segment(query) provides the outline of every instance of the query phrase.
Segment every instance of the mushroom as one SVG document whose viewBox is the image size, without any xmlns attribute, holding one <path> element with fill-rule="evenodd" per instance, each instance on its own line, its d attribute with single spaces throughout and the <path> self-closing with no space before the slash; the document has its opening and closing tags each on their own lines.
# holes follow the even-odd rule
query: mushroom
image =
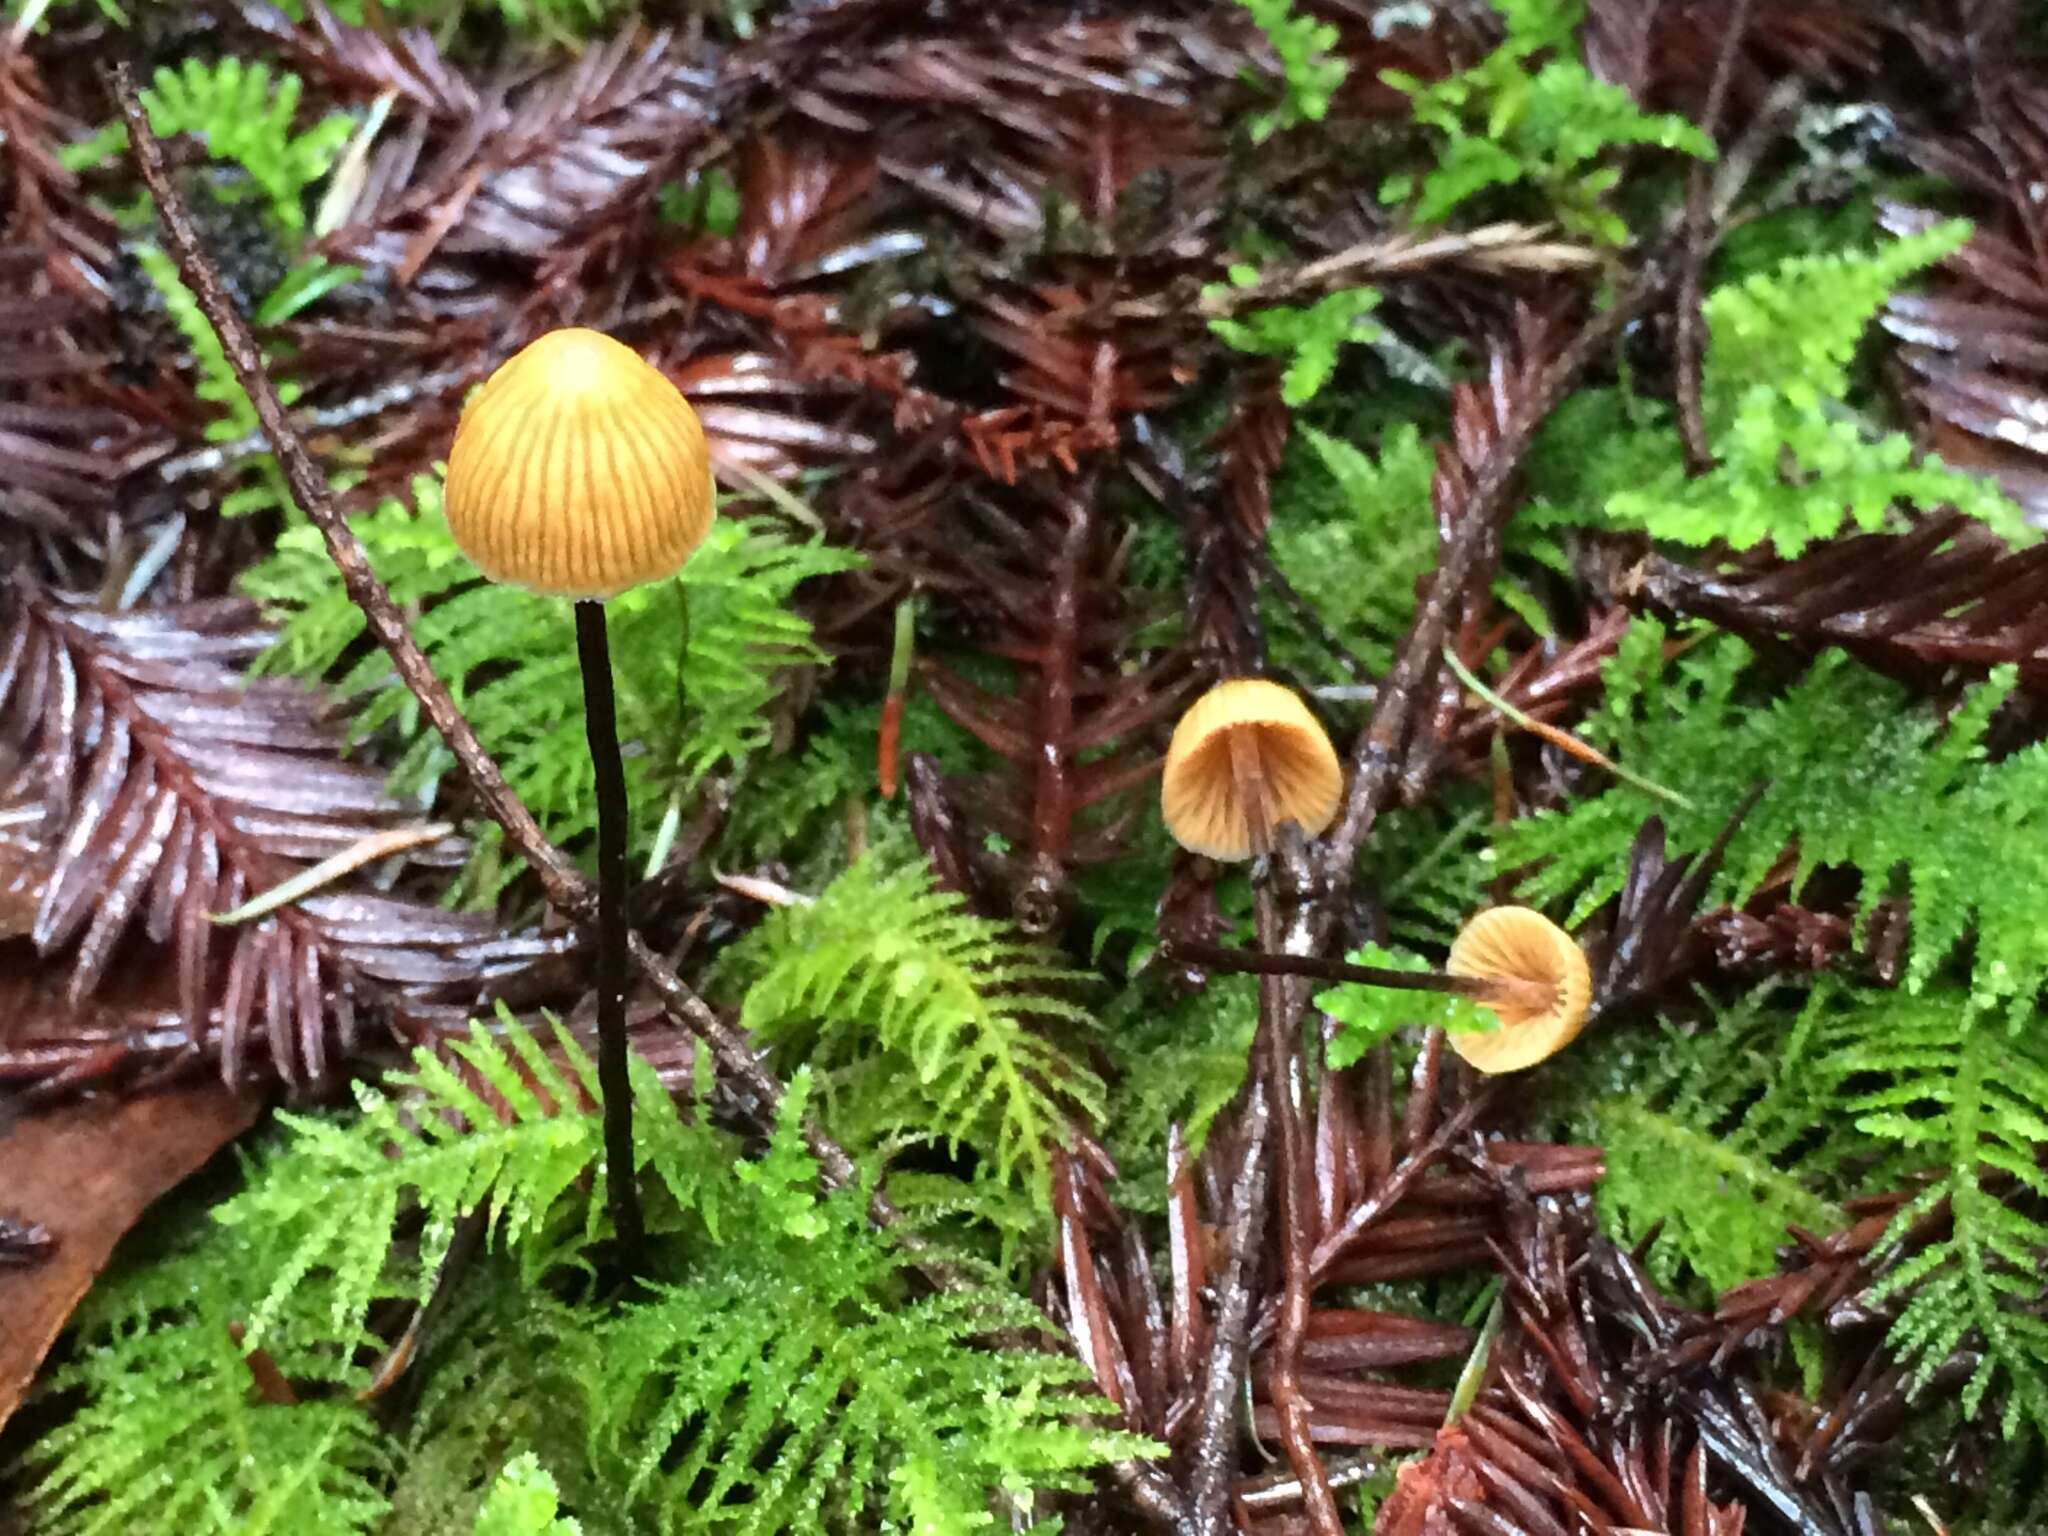
<svg viewBox="0 0 2048 1536">
<path fill-rule="evenodd" d="M 695 413 L 673 382 L 628 347 L 589 328 L 563 328 L 544 334 L 496 369 L 463 409 L 449 454 L 443 505 L 454 542 L 492 580 L 573 601 L 598 806 L 599 884 L 598 1014 L 600 1082 L 604 1099 L 606 1156 L 615 1227 L 629 1265 L 639 1251 L 642 1229 L 634 1173 L 624 1005 L 627 938 L 624 913 L 627 812 L 603 602 L 633 587 L 673 577 L 705 539 L 715 510 L 706 436 Z"/>
<path fill-rule="evenodd" d="M 1452 1031 L 1448 1038 L 1454 1052 L 1488 1076 L 1522 1070 L 1553 1056 L 1581 1032 L 1591 1007 L 1590 967 L 1576 942 L 1561 928 L 1533 909 L 1506 905 L 1482 911 L 1467 922 L 1454 941 L 1445 971 L 1407 970 L 1358 965 L 1310 956 L 1264 954 L 1257 951 L 1174 940 L 1162 945 L 1161 956 L 1171 961 L 1261 975 L 1288 975 L 1392 989 L 1461 995 L 1494 1013 L 1503 1027 L 1495 1031 Z"/>
<path fill-rule="evenodd" d="M 1478 979 L 1490 985 L 1490 993 L 1473 993 L 1474 1000 L 1494 1012 L 1503 1026 L 1497 1031 L 1452 1033 L 1448 1042 L 1463 1060 L 1488 1075 L 1519 1071 L 1543 1061 L 1571 1042 L 1583 1028 L 1591 1003 L 1591 972 L 1580 946 L 1560 927 L 1532 908 L 1503 906 L 1482 911 L 1467 922 L 1452 945 L 1446 969 L 1453 976 Z"/>
<path fill-rule="evenodd" d="M 1162 815 L 1170 834 L 1186 850 L 1223 861 L 1239 861 L 1270 852 L 1274 828 L 1291 820 L 1311 836 L 1321 833 L 1336 816 L 1343 785 L 1342 767 L 1325 731 L 1300 698 L 1286 687 L 1260 678 L 1241 678 L 1217 684 L 1190 707 L 1175 729 L 1165 763 L 1161 793 Z"/>
</svg>

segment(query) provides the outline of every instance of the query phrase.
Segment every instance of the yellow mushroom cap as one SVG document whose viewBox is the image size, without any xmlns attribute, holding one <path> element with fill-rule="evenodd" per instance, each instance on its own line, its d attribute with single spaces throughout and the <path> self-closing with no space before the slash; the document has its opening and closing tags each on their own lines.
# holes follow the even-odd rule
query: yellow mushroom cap
<svg viewBox="0 0 2048 1536">
<path fill-rule="evenodd" d="M 1295 692 L 1260 678 L 1222 682 L 1196 701 L 1178 723 L 1167 754 L 1161 792 L 1162 815 L 1170 833 L 1185 849 L 1222 861 L 1244 860 L 1254 851 L 1251 813 L 1233 764 L 1233 752 L 1253 757 L 1269 796 L 1270 819 L 1275 825 L 1292 820 L 1314 837 L 1336 817 L 1344 778 L 1337 755 L 1320 723 Z"/>
<path fill-rule="evenodd" d="M 600 599 L 676 573 L 707 535 L 713 514 L 713 487 L 706 436 L 692 407 L 669 379 L 624 344 L 593 330 L 565 327 L 542 335 L 498 368 L 464 407 L 449 455 L 443 507 L 454 541 L 493 580 L 553 595 Z"/>
<path fill-rule="evenodd" d="M 1509 1003 L 1481 1003 L 1500 1017 L 1502 1027 L 1496 1031 L 1451 1033 L 1447 1040 L 1460 1057 L 1485 1074 L 1514 1072 L 1540 1063 L 1567 1045 L 1582 1030 L 1591 1002 L 1591 971 L 1579 946 L 1562 928 L 1531 908 L 1504 905 L 1479 913 L 1466 924 L 1452 945 L 1446 968 L 1452 975 L 1539 983 L 1550 990 L 1548 1006 L 1534 1007 Z"/>
</svg>

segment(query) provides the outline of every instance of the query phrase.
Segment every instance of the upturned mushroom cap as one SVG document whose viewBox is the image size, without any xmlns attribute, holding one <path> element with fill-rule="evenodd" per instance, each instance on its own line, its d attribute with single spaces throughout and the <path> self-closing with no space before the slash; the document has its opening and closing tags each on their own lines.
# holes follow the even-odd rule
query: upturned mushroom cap
<svg viewBox="0 0 2048 1536">
<path fill-rule="evenodd" d="M 1168 751 L 1161 790 L 1162 815 L 1170 833 L 1185 849 L 1222 861 L 1244 860 L 1254 852 L 1254 818 L 1258 811 L 1247 795 L 1264 793 L 1266 813 L 1272 825 L 1292 820 L 1314 837 L 1336 817 L 1344 778 L 1337 755 L 1320 723 L 1296 694 L 1281 685 L 1256 678 L 1222 682 L 1196 701 L 1178 723 Z M 1259 782 L 1248 785 L 1239 765 L 1249 766 Z"/>
<path fill-rule="evenodd" d="M 1538 912 L 1525 907 L 1502 906 L 1483 911 L 1468 921 L 1454 942 L 1445 968 L 1452 975 L 1535 984 L 1528 1000 L 1480 1001 L 1500 1018 L 1502 1028 L 1495 1031 L 1451 1033 L 1448 1042 L 1460 1057 L 1485 1074 L 1519 1071 L 1543 1061 L 1567 1045 L 1583 1028 L 1591 1002 L 1590 968 L 1578 944 L 1565 931 Z"/>
<path fill-rule="evenodd" d="M 673 383 L 631 349 L 592 329 L 564 328 L 542 335 L 498 368 L 464 407 L 449 456 L 443 506 L 454 540 L 491 579 L 554 595 L 597 600 L 676 573 L 707 535 L 713 514 L 713 487 L 706 438 L 694 410 Z"/>
</svg>

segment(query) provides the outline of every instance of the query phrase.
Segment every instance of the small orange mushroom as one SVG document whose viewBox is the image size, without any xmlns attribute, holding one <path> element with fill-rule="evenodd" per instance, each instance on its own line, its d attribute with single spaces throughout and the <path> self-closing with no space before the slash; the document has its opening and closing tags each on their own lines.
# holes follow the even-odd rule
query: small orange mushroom
<svg viewBox="0 0 2048 1536">
<path fill-rule="evenodd" d="M 1337 815 L 1344 777 L 1335 751 L 1320 723 L 1293 691 L 1267 680 L 1248 678 L 1223 682 L 1198 699 L 1180 720 L 1169 746 L 1161 788 L 1162 816 L 1171 835 L 1185 849 L 1222 861 L 1239 861 L 1271 851 L 1273 829 L 1291 820 L 1311 836 L 1321 833 Z"/>
<path fill-rule="evenodd" d="M 1490 1031 L 1452 1029 L 1447 1036 L 1454 1052 L 1480 1071 L 1490 1075 L 1524 1070 L 1555 1054 L 1581 1032 L 1591 1007 L 1591 971 L 1577 943 L 1556 924 L 1529 908 L 1506 906 L 1483 911 L 1467 922 L 1454 942 L 1445 971 L 1409 970 L 1355 964 L 1312 956 L 1275 954 L 1175 939 L 1163 945 L 1160 953 L 1170 961 L 1260 975 L 1286 975 L 1390 989 L 1462 996 L 1497 1015 L 1501 1028 Z"/>
<path fill-rule="evenodd" d="M 707 536 L 714 513 L 714 490 L 706 436 L 692 407 L 670 380 L 631 349 L 597 331 L 569 327 L 545 333 L 498 368 L 465 405 L 450 449 L 443 503 L 455 544 L 491 579 L 546 595 L 572 598 L 598 811 L 598 1061 L 612 1212 L 628 1269 L 640 1263 L 643 1229 L 635 1183 L 624 1007 L 628 938 L 625 916 L 627 798 L 617 737 L 613 684 L 603 601 L 633 587 L 676 575 Z"/>
<path fill-rule="evenodd" d="M 1591 1004 L 1591 975 L 1584 953 L 1570 935 L 1539 912 L 1520 906 L 1502 906 L 1483 911 L 1468 921 L 1454 941 L 1445 970 L 1451 975 L 1490 982 L 1488 991 L 1474 994 L 1474 1000 L 1497 1015 L 1503 1026 L 1497 1031 L 1451 1033 L 1449 1043 L 1462 1059 L 1488 1075 L 1519 1071 L 1545 1060 L 1571 1042 L 1583 1028 Z"/>
<path fill-rule="evenodd" d="M 600 600 L 676 573 L 707 536 L 713 517 L 713 482 L 705 433 L 693 409 L 673 383 L 632 349 L 592 329 L 566 328 L 545 333 L 497 369 L 464 407 L 449 455 L 443 510 L 457 545 L 492 580 L 551 595 Z"/>
</svg>

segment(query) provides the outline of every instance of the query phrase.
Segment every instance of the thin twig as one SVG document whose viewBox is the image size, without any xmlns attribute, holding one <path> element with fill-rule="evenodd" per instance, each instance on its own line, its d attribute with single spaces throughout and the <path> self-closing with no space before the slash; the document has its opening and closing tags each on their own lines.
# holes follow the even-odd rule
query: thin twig
<svg viewBox="0 0 2048 1536">
<path fill-rule="evenodd" d="M 1348 1254 L 1363 1235 L 1398 1205 L 1420 1177 L 1443 1158 L 1454 1141 L 1464 1135 L 1494 1098 L 1491 1085 L 1480 1089 L 1407 1154 L 1365 1200 L 1353 1208 L 1336 1230 L 1324 1236 L 1316 1245 L 1311 1258 L 1311 1281 L 1321 1283 L 1337 1260 Z M 1249 1343 L 1254 1350 L 1272 1336 L 1280 1321 L 1278 1304 L 1264 1308 L 1250 1330 Z"/>
<path fill-rule="evenodd" d="M 1695 476 L 1705 473 L 1713 464 L 1705 427 L 1701 392 L 1703 275 L 1716 224 L 1710 206 L 1710 174 L 1705 164 L 1695 164 L 1689 173 L 1685 219 L 1686 240 L 1679 278 L 1676 306 L 1675 356 L 1677 419 L 1688 474 Z M 1739 49 L 1747 30 L 1753 0 L 1735 0 L 1727 21 L 1699 126 L 1710 137 L 1716 136 Z"/>
<path fill-rule="evenodd" d="M 1203 317 L 1228 317 L 1249 308 L 1303 298 L 1375 278 L 1415 274 L 1452 264 L 1490 275 L 1584 271 L 1599 266 L 1600 254 L 1585 246 L 1548 237 L 1548 226 L 1503 222 L 1455 233 L 1398 233 L 1376 236 L 1292 269 L 1269 268 L 1257 282 L 1241 287 L 1213 287 L 1196 298 L 1195 309 Z M 1185 299 L 1172 292 L 1119 302 L 1109 310 L 1115 318 L 1162 318 L 1185 313 Z"/>
<path fill-rule="evenodd" d="M 1694 805 L 1688 798 L 1626 768 L 1563 729 L 1535 719 L 1487 687 L 1464 663 L 1453 646 L 1446 646 L 1443 658 L 1461 684 L 1509 721 L 1581 760 L 1610 772 L 1618 778 L 1652 795 L 1690 810 Z"/>
<path fill-rule="evenodd" d="M 1398 657 L 1381 690 L 1371 723 L 1352 755 L 1346 804 L 1322 845 L 1322 874 L 1326 890 L 1349 890 L 1352 868 L 1378 817 L 1395 792 L 1419 716 L 1432 689 L 1453 614 L 1461 611 L 1484 552 L 1494 543 L 1510 506 L 1510 491 L 1535 434 L 1589 366 L 1672 279 L 1672 254 L 1668 248 L 1647 255 L 1637 276 L 1615 296 L 1607 308 L 1586 322 L 1529 392 L 1474 475 L 1472 488 Z"/>
<path fill-rule="evenodd" d="M 1237 1459 L 1231 1433 L 1246 1354 L 1246 1331 L 1251 1306 L 1252 1250 L 1266 1223 L 1266 1148 L 1270 1127 L 1270 1106 L 1263 1078 L 1254 1074 L 1238 1124 L 1242 1142 L 1230 1192 L 1226 1258 L 1217 1285 L 1218 1303 L 1191 1454 L 1188 1529 L 1192 1536 L 1225 1536 L 1232 1530 L 1227 1508 Z"/>
<path fill-rule="evenodd" d="M 1303 1490 L 1305 1509 L 1313 1536 L 1343 1536 L 1342 1521 L 1313 1439 L 1311 1406 L 1300 1384 L 1299 1362 L 1308 1327 L 1312 1289 L 1311 1260 L 1317 1220 L 1307 1114 L 1302 1032 L 1295 1024 L 1301 1009 L 1288 1006 L 1289 979 L 1270 973 L 1261 980 L 1258 1052 L 1279 1121 L 1278 1160 L 1282 1285 L 1278 1330 L 1269 1380 L 1271 1397 L 1288 1462 Z M 1284 943 L 1278 902 L 1270 877 L 1261 882 L 1256 898 L 1258 938 L 1263 951 L 1278 952 Z"/>
<path fill-rule="evenodd" d="M 446 823 L 428 823 L 383 831 L 362 837 L 345 849 L 283 881 L 230 911 L 210 915 L 212 922 L 223 927 L 234 926 L 251 921 L 297 901 L 361 867 L 415 847 L 440 841 L 453 833 L 455 827 Z"/>
<path fill-rule="evenodd" d="M 366 625 L 455 757 L 474 797 L 535 872 L 550 906 L 579 923 L 595 921 L 596 892 L 560 848 L 553 845 L 511 787 L 438 677 L 334 502 L 330 488 L 282 405 L 254 337 L 227 292 L 170 177 L 125 61 L 112 66 L 111 79 L 140 175 L 154 198 L 170 254 L 220 340 L 227 360 L 250 400 L 299 507 L 320 530 L 349 597 L 364 614 Z M 731 1088 L 765 1126 L 782 1097 L 783 1087 L 740 1034 L 729 1026 L 635 933 L 629 939 L 630 962 L 673 1019 L 703 1040 Z M 806 1143 L 834 1188 L 854 1182 L 858 1172 L 851 1158 L 822 1128 L 806 1127 Z M 871 1201 L 871 1215 L 885 1226 L 898 1219 L 894 1207 L 878 1192 Z"/>
</svg>

